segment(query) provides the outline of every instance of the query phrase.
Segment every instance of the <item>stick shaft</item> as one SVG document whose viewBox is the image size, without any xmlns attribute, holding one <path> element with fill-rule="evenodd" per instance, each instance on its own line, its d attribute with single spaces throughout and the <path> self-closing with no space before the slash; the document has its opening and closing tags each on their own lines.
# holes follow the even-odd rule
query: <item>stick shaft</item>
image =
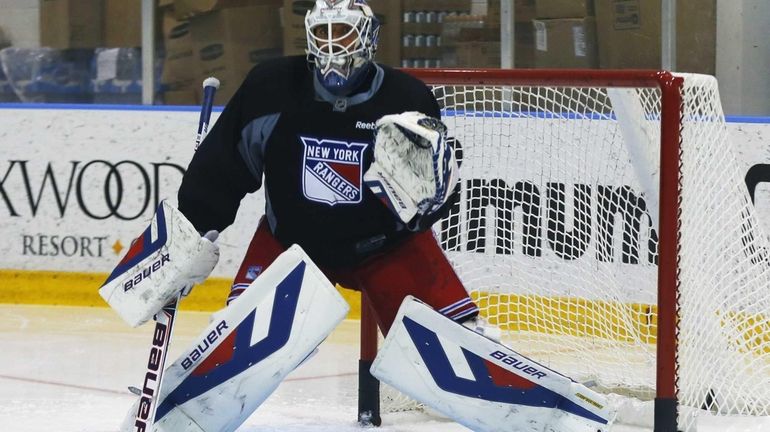
<svg viewBox="0 0 770 432">
<path fill-rule="evenodd" d="M 155 329 L 153 333 L 153 343 L 149 354 L 148 367 L 145 377 L 139 405 L 133 430 L 138 431 L 150 430 L 154 422 L 162 386 L 162 380 L 166 362 L 166 357 L 171 339 L 173 327 L 181 294 L 180 293 L 160 311 L 155 316 Z M 205 137 L 213 108 L 214 97 L 220 82 L 214 78 L 207 78 L 203 85 L 204 89 L 195 147 L 195 151 Z"/>
<path fill-rule="evenodd" d="M 140 431 L 152 430 L 147 426 L 153 425 L 158 404 L 158 398 L 161 388 L 167 353 L 171 338 L 180 296 L 179 295 L 155 315 L 155 326 L 148 364 L 141 391 L 141 399 L 136 414 L 134 425 L 134 431 Z"/>
<path fill-rule="evenodd" d="M 214 97 L 220 83 L 216 79 L 210 78 L 204 81 L 203 97 L 196 140 L 195 149 L 197 150 L 208 132 L 208 130 L 211 114 L 213 109 Z"/>
</svg>

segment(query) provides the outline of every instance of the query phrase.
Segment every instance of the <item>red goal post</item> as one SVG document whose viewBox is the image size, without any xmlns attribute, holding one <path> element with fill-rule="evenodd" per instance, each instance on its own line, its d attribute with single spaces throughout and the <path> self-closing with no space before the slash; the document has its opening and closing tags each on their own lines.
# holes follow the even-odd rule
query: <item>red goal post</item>
<svg viewBox="0 0 770 432">
<path fill-rule="evenodd" d="M 504 340 L 516 351 L 521 346 L 539 346 L 532 358 L 578 380 L 590 380 L 606 391 L 641 392 L 654 400 L 655 431 L 691 430 L 704 415 L 770 416 L 770 394 L 759 387 L 770 384 L 766 371 L 770 370 L 770 327 L 767 316 L 750 305 L 770 305 L 762 283 L 768 281 L 766 242 L 732 159 L 714 77 L 641 70 L 540 70 L 408 69 L 434 89 L 445 120 L 462 147 L 461 168 L 462 204 L 433 230 L 486 318 L 512 337 Z M 379 406 L 372 406 L 377 382 L 366 381 L 367 367 L 376 354 L 376 329 L 365 298 L 362 305 L 360 410 L 379 423 Z M 607 357 L 596 361 L 596 369 L 573 373 L 571 360 L 548 363 L 556 351 L 569 351 L 573 357 Z M 760 375 L 729 380 L 721 376 L 731 363 L 759 369 Z M 652 363 L 651 377 L 632 375 Z M 712 367 L 703 358 L 721 358 L 727 363 Z M 719 333 L 712 342 L 698 331 Z M 701 242 L 711 233 L 725 237 Z M 745 298 L 730 297 L 737 288 Z M 716 306 L 703 301 L 710 297 L 718 300 Z"/>
</svg>

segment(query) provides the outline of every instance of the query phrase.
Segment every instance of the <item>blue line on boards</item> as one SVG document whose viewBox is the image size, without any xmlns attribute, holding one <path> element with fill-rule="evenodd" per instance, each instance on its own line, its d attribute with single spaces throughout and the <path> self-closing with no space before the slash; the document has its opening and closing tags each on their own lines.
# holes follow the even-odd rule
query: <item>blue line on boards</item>
<svg viewBox="0 0 770 432">
<path fill-rule="evenodd" d="M 100 104 L 71 104 L 49 103 L 0 103 L 0 109 L 16 109 L 77 110 L 94 111 L 92 110 L 133 111 L 185 112 L 201 110 L 199 106 L 163 105 L 122 105 Z M 447 110 L 443 113 L 450 117 L 456 116 L 514 118 L 532 117 L 545 118 L 567 118 L 600 119 L 600 116 L 594 114 L 580 115 L 572 112 L 563 117 L 557 113 L 537 112 L 510 112 L 506 113 L 498 112 L 471 111 L 459 110 Z M 770 124 L 770 116 L 756 116 L 726 115 L 726 122 L 731 123 L 741 123 Z M 214 106 L 214 112 L 221 112 L 224 106 Z"/>
</svg>

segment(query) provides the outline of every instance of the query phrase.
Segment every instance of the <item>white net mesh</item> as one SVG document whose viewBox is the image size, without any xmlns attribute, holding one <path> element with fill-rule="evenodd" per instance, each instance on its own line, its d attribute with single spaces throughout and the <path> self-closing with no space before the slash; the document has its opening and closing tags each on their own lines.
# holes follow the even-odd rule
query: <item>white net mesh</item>
<svg viewBox="0 0 770 432">
<path fill-rule="evenodd" d="M 660 163 L 661 96 L 659 89 L 596 87 L 435 86 L 434 91 L 443 109 L 444 120 L 460 146 L 462 200 L 435 230 L 456 270 L 489 321 L 501 327 L 511 348 L 575 379 L 603 389 L 649 400 L 655 396 L 657 317 L 658 210 Z M 682 408 L 679 425 L 688 430 L 705 414 L 770 416 L 770 297 L 767 246 L 729 144 L 714 77 L 685 75 L 682 133 L 679 298 L 678 398 Z M 384 402 L 385 409 L 406 407 L 396 396 L 396 401 Z"/>
</svg>

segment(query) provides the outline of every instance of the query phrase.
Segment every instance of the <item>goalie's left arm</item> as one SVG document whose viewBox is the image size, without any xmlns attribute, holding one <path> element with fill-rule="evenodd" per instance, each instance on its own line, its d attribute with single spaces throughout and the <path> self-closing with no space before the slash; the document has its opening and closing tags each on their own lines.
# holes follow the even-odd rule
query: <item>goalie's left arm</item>
<svg viewBox="0 0 770 432">
<path fill-rule="evenodd" d="M 377 123 L 373 163 L 364 175 L 364 179 L 368 187 L 412 230 L 423 230 L 442 217 L 459 196 L 458 167 L 453 148 L 450 144 L 447 127 L 440 119 L 417 112 L 404 112 L 406 113 L 383 116 Z"/>
</svg>

